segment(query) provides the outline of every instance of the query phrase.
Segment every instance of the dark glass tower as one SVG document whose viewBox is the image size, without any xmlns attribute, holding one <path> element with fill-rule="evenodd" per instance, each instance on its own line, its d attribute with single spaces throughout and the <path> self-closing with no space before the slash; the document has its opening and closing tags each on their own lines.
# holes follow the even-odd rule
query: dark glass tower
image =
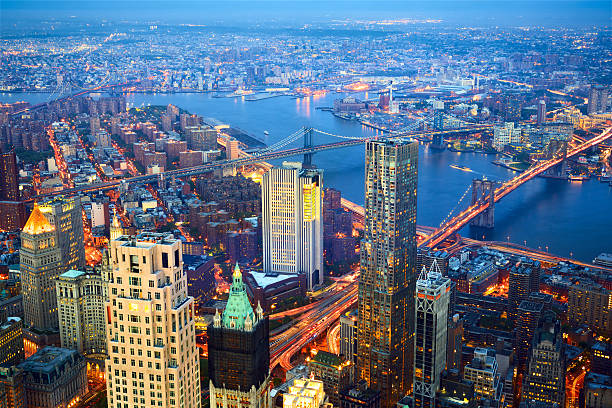
<svg viewBox="0 0 612 408">
<path fill-rule="evenodd" d="M 381 406 L 391 407 L 410 390 L 412 379 L 415 303 L 414 299 L 416 279 L 416 224 L 418 143 L 405 140 L 391 141 L 371 141 L 366 144 L 365 183 L 365 232 L 361 247 L 361 270 L 358 295 L 359 304 L 357 370 L 358 376 L 367 381 L 370 387 L 381 392 Z"/>
<path fill-rule="evenodd" d="M 249 401 L 251 407 L 267 408 L 267 392 L 269 380 L 269 325 L 268 318 L 263 316 L 263 311 L 260 306 L 254 311 L 250 304 L 238 265 L 236 265 L 227 305 L 222 315 L 217 312 L 214 318 L 214 324 L 208 326 L 208 356 L 210 399 L 210 406 L 214 408 L 231 408 L 226 405 L 228 400 L 237 399 L 241 401 Z"/>
</svg>

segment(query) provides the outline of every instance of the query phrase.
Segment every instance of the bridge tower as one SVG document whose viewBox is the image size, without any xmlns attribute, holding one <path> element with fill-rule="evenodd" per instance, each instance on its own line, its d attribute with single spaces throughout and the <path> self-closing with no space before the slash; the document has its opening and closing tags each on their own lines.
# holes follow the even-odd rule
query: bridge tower
<svg viewBox="0 0 612 408">
<path fill-rule="evenodd" d="M 472 197 L 471 204 L 482 203 L 488 202 L 489 204 L 487 209 L 473 219 L 469 224 L 473 226 L 487 228 L 494 228 L 494 207 L 495 203 L 494 198 L 495 182 L 490 180 L 482 179 L 474 179 L 472 185 Z"/>
<path fill-rule="evenodd" d="M 546 159 L 549 160 L 563 156 L 563 161 L 557 165 L 551 168 L 544 173 L 545 176 L 556 178 L 567 178 L 567 173 L 568 167 L 566 158 L 567 156 L 567 150 L 568 146 L 567 141 L 561 141 L 552 139 L 549 142 L 545 150 L 546 154 Z"/>
<path fill-rule="evenodd" d="M 313 146 L 313 129 L 311 128 L 304 128 L 304 149 L 311 149 Z M 304 153 L 303 163 L 303 167 L 307 168 L 312 166 L 312 158 L 313 154 L 314 153 L 310 152 L 308 153 Z"/>
</svg>

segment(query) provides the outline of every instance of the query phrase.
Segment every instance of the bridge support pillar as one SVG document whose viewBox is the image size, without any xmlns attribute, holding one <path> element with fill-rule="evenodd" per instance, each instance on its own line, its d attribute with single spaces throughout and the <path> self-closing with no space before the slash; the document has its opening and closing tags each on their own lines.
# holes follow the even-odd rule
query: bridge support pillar
<svg viewBox="0 0 612 408">
<path fill-rule="evenodd" d="M 311 128 L 305 128 L 304 131 L 304 148 L 307 149 L 311 149 L 313 146 L 313 129 Z M 304 154 L 303 163 L 303 167 L 307 168 L 312 166 L 312 157 L 313 153 L 309 152 Z"/>
<path fill-rule="evenodd" d="M 495 182 L 484 179 L 482 180 L 474 178 L 472 186 L 472 197 L 471 204 L 483 203 L 488 202 L 489 205 L 487 209 L 473 219 L 469 224 L 473 226 L 487 228 L 494 228 L 494 207 L 495 203 L 494 198 Z"/>
</svg>

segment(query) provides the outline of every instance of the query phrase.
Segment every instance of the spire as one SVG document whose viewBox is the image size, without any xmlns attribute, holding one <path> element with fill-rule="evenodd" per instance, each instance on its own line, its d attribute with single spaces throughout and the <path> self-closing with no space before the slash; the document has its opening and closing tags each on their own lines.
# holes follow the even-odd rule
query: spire
<svg viewBox="0 0 612 408">
<path fill-rule="evenodd" d="M 120 222 L 119 221 L 117 217 L 116 210 L 116 208 L 113 208 L 113 219 L 112 226 L 116 228 L 121 228 Z"/>
<path fill-rule="evenodd" d="M 55 231 L 55 227 L 51 224 L 42 212 L 39 207 L 35 201 L 34 207 L 22 231 L 31 235 L 36 235 L 45 233 Z"/>
<path fill-rule="evenodd" d="M 237 263 L 233 273 L 233 281 L 230 290 L 229 296 L 226 307 L 223 313 L 222 319 L 223 327 L 239 330 L 245 330 L 250 331 L 255 320 L 254 312 L 249 300 L 242 278 L 242 274 Z"/>
</svg>

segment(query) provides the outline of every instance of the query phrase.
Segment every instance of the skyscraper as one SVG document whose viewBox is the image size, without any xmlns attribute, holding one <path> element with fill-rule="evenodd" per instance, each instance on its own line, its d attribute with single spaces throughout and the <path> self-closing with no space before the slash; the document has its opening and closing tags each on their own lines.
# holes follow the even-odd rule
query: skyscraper
<svg viewBox="0 0 612 408">
<path fill-rule="evenodd" d="M 299 163 L 286 163 L 282 167 L 274 167 L 262 177 L 262 215 L 264 271 L 287 274 L 306 274 L 309 290 L 323 282 L 323 247 L 322 208 L 322 192 L 323 176 L 322 171 L 314 169 L 303 169 Z"/>
<path fill-rule="evenodd" d="M 509 272 L 508 306 L 508 317 L 513 320 L 517 318 L 517 310 L 521 302 L 528 299 L 530 293 L 539 291 L 539 284 L 540 266 L 539 262 L 535 261 L 533 263 L 527 262 L 520 262 L 512 267 Z"/>
<path fill-rule="evenodd" d="M 112 276 L 109 286 L 109 299 L 107 303 L 107 325 L 106 332 L 108 356 L 105 365 L 109 408 L 176 407 L 194 408 L 200 406 L 200 391 L 199 358 L 195 342 L 194 301 L 187 294 L 187 281 L 182 262 L 181 243 L 170 234 L 144 233 L 135 237 L 123 236 L 111 242 Z"/>
<path fill-rule="evenodd" d="M 583 279 L 570 287 L 568 298 L 568 319 L 570 324 L 574 326 L 585 324 L 598 333 L 601 333 L 608 336 L 612 335 L 612 293 L 607 289 L 598 283 Z"/>
<path fill-rule="evenodd" d="M 539 126 L 546 122 L 546 103 L 544 100 L 540 99 L 537 104 L 537 109 L 536 124 Z"/>
<path fill-rule="evenodd" d="M 609 94 L 609 90 L 606 86 L 598 85 L 594 85 L 590 88 L 588 102 L 588 106 L 587 110 L 588 114 L 592 114 L 606 112 L 607 108 Z"/>
<path fill-rule="evenodd" d="M 26 213 L 24 203 L 20 201 L 19 182 L 19 175 L 17 165 L 17 159 L 14 151 L 5 152 L 0 154 L 0 230 L 9 231 L 14 231 L 22 228 L 25 222 Z"/>
<path fill-rule="evenodd" d="M 54 330 L 58 328 L 58 320 L 55 281 L 61 268 L 61 251 L 58 245 L 56 229 L 42 213 L 36 203 L 22 231 L 21 236 L 20 263 L 24 310 L 25 325 L 42 329 L 50 329 Z"/>
<path fill-rule="evenodd" d="M 541 324 L 534 335 L 530 356 L 528 370 L 523 380 L 522 401 L 540 401 L 551 405 L 557 403 L 560 407 L 564 407 L 565 385 L 565 344 L 563 340 L 559 322 L 554 312 L 547 312 L 542 318 Z"/>
<path fill-rule="evenodd" d="M 357 376 L 366 380 L 371 388 L 381 391 L 381 406 L 392 407 L 411 388 L 414 330 L 416 243 L 416 211 L 418 143 L 404 140 L 370 141 L 366 145 L 365 180 L 365 231 L 361 246 L 361 270 L 358 293 L 358 335 Z"/>
<path fill-rule="evenodd" d="M 0 201 L 20 201 L 19 186 L 19 174 L 17 166 L 17 160 L 15 152 L 12 150 L 8 152 L 0 154 Z"/>
<path fill-rule="evenodd" d="M 71 270 L 60 275 L 56 281 L 56 291 L 61 344 L 63 348 L 73 349 L 84 355 L 102 355 L 106 353 L 106 347 L 105 296 L 102 275 Z"/>
<path fill-rule="evenodd" d="M 442 276 L 436 269 L 437 264 L 435 260 L 428 274 L 424 268 L 416 284 L 415 330 L 414 373 L 414 408 L 435 408 L 435 393 L 439 390 L 441 374 L 445 369 L 446 361 L 448 306 L 450 291 L 450 279 Z"/>
<path fill-rule="evenodd" d="M 533 302 L 526 300 L 521 302 L 518 309 L 518 317 L 516 320 L 516 330 L 515 347 L 517 364 L 520 370 L 524 367 L 529 356 L 529 351 L 535 330 L 537 329 L 540 318 L 542 316 L 543 306 L 541 303 Z"/>
<path fill-rule="evenodd" d="M 254 408 L 270 408 L 269 389 L 269 366 L 270 362 L 269 349 L 269 332 L 268 319 L 263 317 L 263 310 L 260 305 L 254 311 L 249 301 L 240 268 L 236 265 L 233 275 L 233 279 L 226 307 L 222 314 L 217 311 L 213 321 L 213 325 L 209 325 L 207 330 L 208 338 L 208 355 L 210 402 L 210 407 L 217 408 L 228 408 L 237 407 L 233 401 L 240 401 L 242 406 L 248 406 Z"/>
<path fill-rule="evenodd" d="M 58 197 L 40 204 L 40 209 L 48 219 L 51 224 L 55 226 L 57 237 L 57 243 L 61 251 L 61 265 L 63 272 L 72 269 L 78 270 L 82 269 L 85 265 L 84 234 L 81 202 L 79 197 Z"/>
</svg>

